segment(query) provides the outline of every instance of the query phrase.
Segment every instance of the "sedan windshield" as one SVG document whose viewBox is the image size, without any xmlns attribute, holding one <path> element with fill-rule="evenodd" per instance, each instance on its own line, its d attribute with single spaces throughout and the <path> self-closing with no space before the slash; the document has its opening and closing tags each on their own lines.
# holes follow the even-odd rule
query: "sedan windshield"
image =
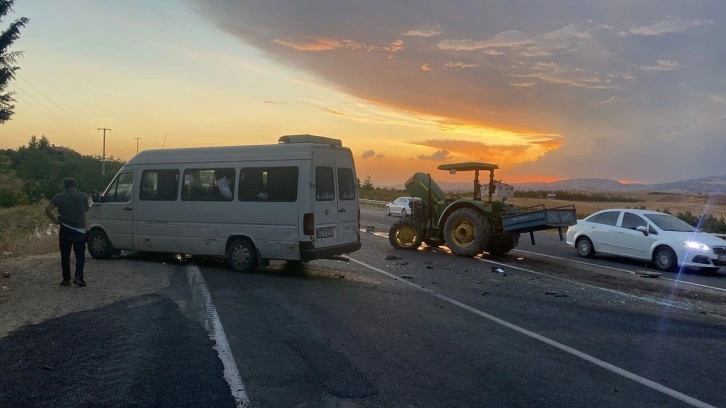
<svg viewBox="0 0 726 408">
<path fill-rule="evenodd" d="M 646 217 L 662 230 L 666 231 L 687 232 L 693 232 L 697 229 L 685 222 L 677 218 L 667 214 L 645 214 L 645 218 Z"/>
</svg>

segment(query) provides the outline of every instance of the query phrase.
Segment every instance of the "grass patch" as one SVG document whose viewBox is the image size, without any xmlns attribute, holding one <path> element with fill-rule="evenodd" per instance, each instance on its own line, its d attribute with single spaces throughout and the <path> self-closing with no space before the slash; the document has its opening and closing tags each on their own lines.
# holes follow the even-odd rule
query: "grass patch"
<svg viewBox="0 0 726 408">
<path fill-rule="evenodd" d="M 8 208 L 0 208 L 0 259 L 23 256 L 44 254 L 58 251 L 58 227 L 51 224 L 44 211 L 47 203 L 40 204 L 19 206 Z"/>
</svg>

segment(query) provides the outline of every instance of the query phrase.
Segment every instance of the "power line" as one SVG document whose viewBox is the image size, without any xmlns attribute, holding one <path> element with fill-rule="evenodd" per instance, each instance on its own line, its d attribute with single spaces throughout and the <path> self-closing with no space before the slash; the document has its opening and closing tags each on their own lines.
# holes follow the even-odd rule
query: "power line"
<svg viewBox="0 0 726 408">
<path fill-rule="evenodd" d="M 80 119 L 63 108 L 48 97 L 35 87 L 29 82 L 19 74 L 15 75 L 31 87 L 35 91 L 46 99 L 51 103 L 81 124 L 90 128 L 93 128 L 94 126 L 87 123 Z"/>
<path fill-rule="evenodd" d="M 24 99 L 17 96 L 13 96 L 22 102 L 47 115 L 58 121 L 70 126 L 86 130 L 91 130 L 94 128 L 79 125 L 70 121 L 67 119 L 53 112 L 46 106 L 35 98 L 13 84 L 10 85 L 14 88 L 19 91 L 42 107 L 39 107 L 29 101 Z"/>
</svg>

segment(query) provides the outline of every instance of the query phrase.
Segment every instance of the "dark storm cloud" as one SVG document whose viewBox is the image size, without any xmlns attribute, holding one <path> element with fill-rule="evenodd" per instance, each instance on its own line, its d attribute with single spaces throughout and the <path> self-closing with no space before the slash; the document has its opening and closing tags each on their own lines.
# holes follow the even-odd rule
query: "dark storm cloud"
<svg viewBox="0 0 726 408">
<path fill-rule="evenodd" d="M 726 122 L 723 118 L 726 98 L 725 25 L 718 17 L 726 15 L 726 3 L 719 0 L 698 1 L 662 0 L 587 2 L 576 0 L 547 0 L 539 2 L 503 1 L 481 2 L 466 0 L 412 3 L 393 0 L 334 2 L 311 0 L 306 2 L 197 0 L 194 7 L 224 30 L 265 52 L 272 60 L 313 73 L 355 97 L 415 113 L 428 114 L 450 122 L 527 132 L 562 135 L 563 146 L 511 171 L 566 177 L 604 177 L 661 181 L 726 173 L 721 156 L 726 149 Z"/>
</svg>

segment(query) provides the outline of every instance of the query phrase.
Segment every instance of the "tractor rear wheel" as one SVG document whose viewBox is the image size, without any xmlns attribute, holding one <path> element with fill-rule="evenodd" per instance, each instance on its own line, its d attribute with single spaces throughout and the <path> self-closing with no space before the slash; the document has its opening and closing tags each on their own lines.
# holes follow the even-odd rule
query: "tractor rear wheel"
<svg viewBox="0 0 726 408">
<path fill-rule="evenodd" d="M 410 221 L 405 220 L 396 222 L 392 225 L 389 231 L 389 241 L 394 248 L 405 249 L 416 249 L 422 244 L 422 234 L 420 228 L 415 224 Z"/>
<path fill-rule="evenodd" d="M 461 256 L 474 256 L 482 252 L 489 244 L 492 234 L 492 228 L 490 223 L 482 212 L 472 208 L 460 208 L 452 213 L 445 222 L 444 229 L 444 235 L 446 243 L 450 250 L 455 254 Z"/>
</svg>

